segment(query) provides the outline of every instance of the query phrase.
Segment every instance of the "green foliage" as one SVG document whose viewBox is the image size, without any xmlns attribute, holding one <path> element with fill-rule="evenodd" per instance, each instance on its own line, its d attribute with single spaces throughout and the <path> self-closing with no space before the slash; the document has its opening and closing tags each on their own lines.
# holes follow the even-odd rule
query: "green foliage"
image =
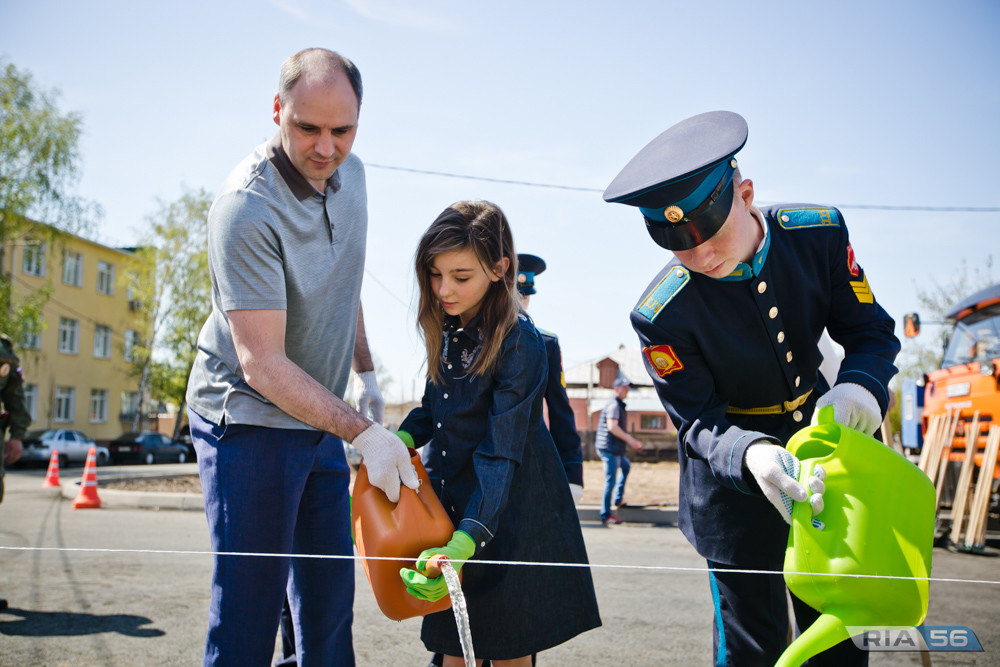
<svg viewBox="0 0 1000 667">
<path fill-rule="evenodd" d="M 959 269 L 952 274 L 944 285 L 932 279 L 930 287 L 913 286 L 921 309 L 919 313 L 923 331 L 917 338 L 903 338 L 901 351 L 896 361 L 899 372 L 891 386 L 898 387 L 906 380 L 920 380 L 927 372 L 939 368 L 951 329 L 951 324 L 944 315 L 960 300 L 996 282 L 992 275 L 993 256 L 988 255 L 982 267 L 970 271 L 964 259 Z M 897 403 L 888 415 L 894 433 L 899 435 L 901 426 L 901 402 L 897 393 Z"/>
<path fill-rule="evenodd" d="M 178 201 L 168 203 L 160 202 L 159 210 L 146 218 L 146 230 L 136 254 L 138 260 L 136 268 L 128 278 L 133 298 L 138 301 L 145 318 L 139 330 L 142 343 L 134 365 L 134 371 L 141 379 L 140 385 L 149 389 L 154 399 L 183 406 L 187 379 L 197 351 L 197 336 L 211 309 L 211 289 L 207 256 L 207 214 L 212 201 L 211 194 L 201 189 L 196 191 L 186 191 Z"/>
<path fill-rule="evenodd" d="M 36 241 L 40 235 L 54 241 L 63 232 L 82 233 L 101 215 L 100 208 L 69 193 L 77 180 L 79 159 L 78 144 L 82 128 L 81 117 L 75 113 L 62 114 L 55 103 L 56 94 L 40 90 L 35 85 L 30 74 L 0 60 L 0 266 L 4 267 L 0 279 L 0 330 L 8 332 L 17 340 L 40 330 L 40 312 L 51 291 L 45 287 L 14 299 L 6 256 L 11 247 L 24 246 L 30 233 Z M 38 225 L 33 220 L 46 221 L 46 225 Z"/>
<path fill-rule="evenodd" d="M 988 254 L 983 266 L 970 271 L 964 259 L 959 269 L 951 274 L 948 281 L 942 284 L 932 279 L 930 287 L 914 286 L 920 309 L 919 313 L 923 330 L 919 337 L 902 339 L 902 349 L 896 364 L 900 371 L 898 380 L 916 379 L 939 366 L 951 331 L 951 323 L 946 321 L 945 314 L 960 300 L 996 282 L 992 275 L 993 258 Z M 933 323 L 945 323 L 945 326 L 939 326 L 932 330 Z"/>
</svg>

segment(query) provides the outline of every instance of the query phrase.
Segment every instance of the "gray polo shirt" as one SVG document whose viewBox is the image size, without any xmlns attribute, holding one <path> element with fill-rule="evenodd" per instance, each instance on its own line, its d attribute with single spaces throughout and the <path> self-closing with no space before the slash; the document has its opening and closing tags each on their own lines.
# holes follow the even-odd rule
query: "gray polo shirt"
<svg viewBox="0 0 1000 667">
<path fill-rule="evenodd" d="M 285 352 L 288 358 L 337 396 L 343 397 L 352 362 L 366 246 L 367 210 L 365 175 L 361 161 L 352 153 L 329 180 L 324 194 L 318 193 L 292 165 L 276 137 L 259 146 L 230 173 L 208 215 L 208 255 L 212 286 L 212 310 L 199 335 L 197 355 L 191 373 L 187 395 L 188 406 L 208 421 L 257 425 L 269 427 L 306 429 L 313 428 L 284 413 L 246 383 L 236 354 L 226 313 L 231 310 L 286 310 Z"/>
</svg>

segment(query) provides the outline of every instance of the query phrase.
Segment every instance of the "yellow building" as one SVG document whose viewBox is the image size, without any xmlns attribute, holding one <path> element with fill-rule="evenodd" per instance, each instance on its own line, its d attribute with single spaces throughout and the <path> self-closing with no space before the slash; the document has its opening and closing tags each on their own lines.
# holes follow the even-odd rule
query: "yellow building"
<svg viewBox="0 0 1000 667">
<path fill-rule="evenodd" d="M 43 329 L 39 335 L 15 342 L 22 364 L 26 397 L 33 421 L 30 428 L 68 428 L 78 430 L 96 440 L 110 440 L 130 429 L 138 406 L 139 379 L 129 374 L 133 346 L 138 342 L 139 304 L 130 298 L 127 278 L 137 260 L 131 251 L 105 246 L 67 233 L 54 240 L 42 233 L 23 237 L 6 249 L 4 270 L 11 276 L 15 303 L 33 290 L 49 286 L 52 292 L 42 311 Z"/>
</svg>

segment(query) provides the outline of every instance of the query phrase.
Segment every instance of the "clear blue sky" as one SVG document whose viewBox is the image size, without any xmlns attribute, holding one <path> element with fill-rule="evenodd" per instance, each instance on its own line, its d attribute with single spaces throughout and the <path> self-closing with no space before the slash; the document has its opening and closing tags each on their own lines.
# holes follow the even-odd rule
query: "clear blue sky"
<svg viewBox="0 0 1000 667">
<path fill-rule="evenodd" d="M 626 315 L 669 254 L 651 242 L 635 209 L 603 203 L 600 192 L 640 147 L 672 124 L 695 113 L 717 109 L 738 111 L 749 121 L 749 140 L 738 158 L 761 203 L 787 201 L 842 206 L 860 260 L 880 301 L 897 320 L 916 307 L 915 287 L 943 281 L 963 263 L 979 268 L 1000 250 L 1000 213 L 886 211 L 856 208 L 851 205 L 999 207 L 997 165 L 1000 133 L 1000 5 L 995 0 L 794 2 L 475 2 L 383 0 L 305 0 L 143 3 L 34 1 L 0 3 L 0 57 L 32 73 L 39 87 L 60 90 L 59 107 L 83 114 L 81 195 L 105 209 L 97 240 L 112 245 L 130 245 L 158 202 L 176 200 L 185 188 L 215 191 L 235 163 L 275 132 L 270 110 L 282 59 L 303 47 L 322 46 L 339 50 L 360 65 L 366 88 L 355 151 L 369 166 L 370 232 L 364 300 L 372 349 L 396 381 L 386 392 L 391 401 L 420 390 L 422 347 L 414 329 L 412 256 L 419 235 L 441 210 L 457 199 L 486 198 L 502 206 L 511 221 L 518 250 L 540 255 L 549 263 L 529 310 L 539 326 L 559 334 L 567 366 L 637 342 Z M 574 191 L 415 174 L 375 167 L 379 165 L 586 188 Z"/>
</svg>

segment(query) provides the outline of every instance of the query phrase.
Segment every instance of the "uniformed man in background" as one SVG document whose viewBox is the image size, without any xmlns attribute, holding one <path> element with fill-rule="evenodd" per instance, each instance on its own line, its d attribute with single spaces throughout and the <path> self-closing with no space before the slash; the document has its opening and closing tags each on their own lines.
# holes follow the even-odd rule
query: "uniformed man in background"
<svg viewBox="0 0 1000 667">
<path fill-rule="evenodd" d="M 719 110 L 692 117 L 671 127 L 641 150 L 605 190 L 604 200 L 639 207 L 653 241 L 675 255 L 644 292 L 630 316 L 642 346 L 646 368 L 678 432 L 681 475 L 678 525 L 698 552 L 709 561 L 715 612 L 715 665 L 774 665 L 786 646 L 788 625 L 785 584 L 781 573 L 789 529 L 791 500 L 811 502 L 814 515 L 822 511 L 822 480 L 814 477 L 806 488 L 798 482 L 798 461 L 782 447 L 795 432 L 808 425 L 815 409 L 832 404 L 836 422 L 871 435 L 880 425 L 889 404 L 888 382 L 896 372 L 893 362 L 900 348 L 891 318 L 875 300 L 870 284 L 854 253 L 842 215 L 834 208 L 801 204 L 755 207 L 753 181 L 742 179 L 734 157 L 747 140 L 747 124 L 739 114 Z M 825 327 L 846 352 L 832 389 L 819 372 L 822 356 L 817 344 Z M 810 660 L 810 665 L 866 665 L 868 657 L 848 640 Z M 819 613 L 792 596 L 798 628 L 808 627 Z M 775 574 L 732 573 L 732 569 L 769 570 Z"/>
<path fill-rule="evenodd" d="M 563 464 L 574 500 L 579 503 L 583 494 L 583 460 L 581 439 L 575 425 L 575 419 L 566 390 L 559 342 L 556 334 L 537 328 L 544 341 L 548 363 L 548 381 L 544 396 L 548 414 L 548 426 Z M 527 311 L 531 295 L 536 294 L 535 277 L 545 270 L 546 264 L 541 258 L 530 254 L 518 254 L 518 289 L 523 309 Z"/>
<path fill-rule="evenodd" d="M 31 420 L 27 407 L 23 387 L 22 374 L 19 359 L 15 353 L 13 343 L 7 335 L 0 333 L 0 400 L 2 400 L 2 414 L 0 414 L 0 438 L 4 443 L 2 456 L 0 456 L 0 503 L 3 499 L 5 467 L 18 461 L 22 453 L 22 439 Z M 0 598 L 0 609 L 7 608 L 7 600 Z M 9 440 L 7 437 L 9 428 Z"/>
</svg>

